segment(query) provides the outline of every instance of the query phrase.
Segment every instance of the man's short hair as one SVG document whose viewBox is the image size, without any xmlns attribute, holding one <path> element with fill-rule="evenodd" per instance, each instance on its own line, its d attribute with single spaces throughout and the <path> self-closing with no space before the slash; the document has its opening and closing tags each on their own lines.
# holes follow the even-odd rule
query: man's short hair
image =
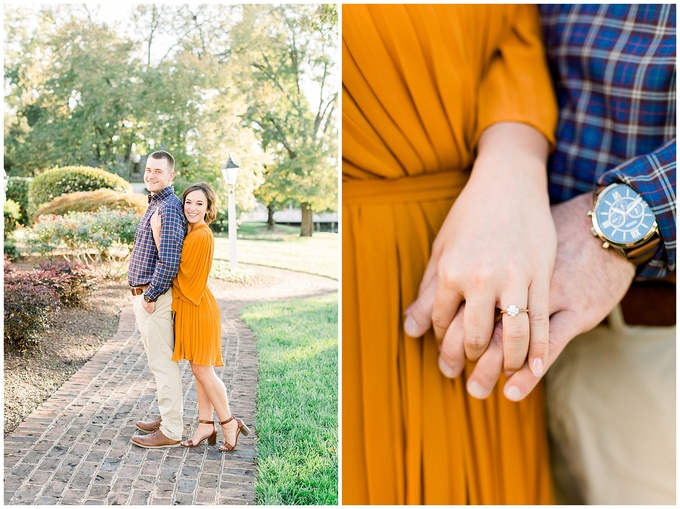
<svg viewBox="0 0 680 509">
<path fill-rule="evenodd" d="M 150 154 L 149 157 L 159 160 L 161 159 L 165 159 L 169 162 L 170 171 L 173 171 L 175 166 L 175 159 L 171 154 L 164 150 L 159 150 Z"/>
</svg>

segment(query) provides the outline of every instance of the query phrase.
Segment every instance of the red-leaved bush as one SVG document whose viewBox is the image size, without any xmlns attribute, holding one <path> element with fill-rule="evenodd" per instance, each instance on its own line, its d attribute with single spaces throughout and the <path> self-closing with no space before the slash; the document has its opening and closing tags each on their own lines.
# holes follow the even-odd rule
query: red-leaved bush
<svg viewBox="0 0 680 509">
<path fill-rule="evenodd" d="M 81 305 L 84 301 L 95 289 L 100 279 L 95 270 L 91 267 L 83 264 L 56 261 L 42 263 L 38 265 L 38 271 L 40 276 L 44 283 L 56 291 L 59 296 L 61 303 L 64 307 L 75 307 Z"/>
<path fill-rule="evenodd" d="M 60 307 L 60 300 L 56 291 L 42 281 L 38 271 L 15 271 L 5 265 L 4 300 L 4 344 L 6 348 L 23 352 L 38 343 L 42 334 L 49 328 L 52 318 L 58 311 Z"/>
</svg>

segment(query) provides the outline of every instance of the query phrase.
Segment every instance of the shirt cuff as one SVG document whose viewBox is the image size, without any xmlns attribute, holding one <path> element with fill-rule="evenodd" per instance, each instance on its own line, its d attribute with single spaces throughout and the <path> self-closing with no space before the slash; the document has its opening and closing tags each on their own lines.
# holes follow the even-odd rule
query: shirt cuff
<svg viewBox="0 0 680 509">
<path fill-rule="evenodd" d="M 675 192 L 676 182 L 676 140 L 673 139 L 652 152 L 629 160 L 606 172 L 598 180 L 598 184 L 604 186 L 617 182 L 625 183 L 637 191 L 649 205 L 655 215 L 662 240 L 662 247 L 650 261 L 638 267 L 637 274 L 637 279 L 658 279 L 663 278 L 675 271 L 676 243 L 676 221 L 675 216 L 676 196 Z"/>
</svg>

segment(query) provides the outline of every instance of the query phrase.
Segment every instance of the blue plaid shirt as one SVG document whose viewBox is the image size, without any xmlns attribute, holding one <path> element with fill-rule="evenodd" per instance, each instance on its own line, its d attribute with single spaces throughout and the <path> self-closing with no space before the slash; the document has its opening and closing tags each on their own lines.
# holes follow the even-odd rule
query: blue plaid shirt
<svg viewBox="0 0 680 509">
<path fill-rule="evenodd" d="M 173 187 L 169 186 L 159 192 L 148 196 L 149 205 L 137 228 L 128 273 L 128 283 L 132 286 L 150 285 L 143 293 L 154 300 L 164 293 L 170 288 L 179 268 L 183 244 L 186 233 L 186 222 L 181 201 L 175 196 Z M 157 208 L 161 217 L 160 253 L 156 247 L 150 225 L 150 219 Z"/>
<path fill-rule="evenodd" d="M 655 213 L 664 245 L 654 258 L 638 270 L 638 278 L 660 278 L 675 270 L 676 235 L 675 230 L 676 138 L 676 43 L 675 4 L 653 5 L 539 5 L 547 52 L 559 102 L 559 122 L 556 135 L 557 146 L 549 161 L 549 189 L 552 202 L 558 203 L 593 189 L 597 186 L 623 181 L 641 194 Z"/>
</svg>

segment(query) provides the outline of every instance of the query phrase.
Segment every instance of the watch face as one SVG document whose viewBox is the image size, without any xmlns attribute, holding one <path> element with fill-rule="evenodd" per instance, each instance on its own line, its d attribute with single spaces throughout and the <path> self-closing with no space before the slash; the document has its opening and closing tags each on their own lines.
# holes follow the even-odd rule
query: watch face
<svg viewBox="0 0 680 509">
<path fill-rule="evenodd" d="M 608 187 L 599 195 L 594 212 L 597 226 L 604 237 L 612 243 L 623 245 L 634 243 L 643 239 L 653 229 L 655 222 L 655 217 L 650 208 L 640 195 L 629 186 L 622 184 L 616 184 Z"/>
</svg>

